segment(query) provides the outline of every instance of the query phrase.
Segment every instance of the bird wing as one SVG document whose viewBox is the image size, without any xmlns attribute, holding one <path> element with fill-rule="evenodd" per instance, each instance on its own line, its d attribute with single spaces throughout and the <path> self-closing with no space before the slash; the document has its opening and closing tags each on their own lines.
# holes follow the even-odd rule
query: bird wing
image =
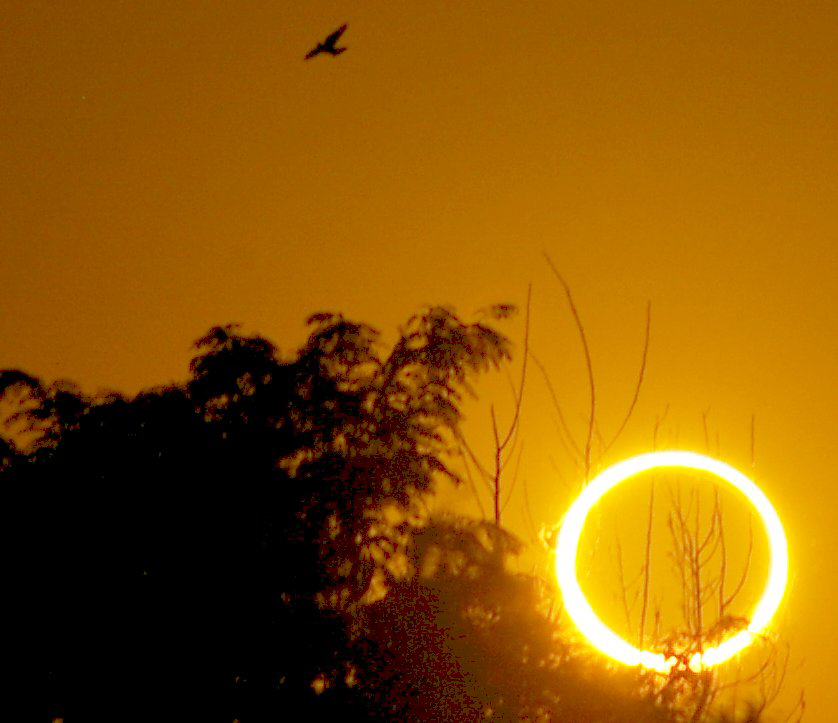
<svg viewBox="0 0 838 723">
<path fill-rule="evenodd" d="M 309 59 L 315 56 L 321 52 L 322 52 L 322 46 L 318 45 L 306 54 L 305 59 Z"/>
<path fill-rule="evenodd" d="M 334 45 L 346 29 L 348 26 L 348 24 L 344 24 L 338 29 L 329 35 L 324 42 L 324 45 Z"/>
</svg>

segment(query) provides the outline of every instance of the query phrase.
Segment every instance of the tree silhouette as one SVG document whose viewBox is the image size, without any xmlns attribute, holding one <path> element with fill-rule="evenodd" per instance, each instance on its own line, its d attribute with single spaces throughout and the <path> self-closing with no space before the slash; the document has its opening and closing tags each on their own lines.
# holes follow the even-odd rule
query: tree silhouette
<svg viewBox="0 0 838 723">
<path fill-rule="evenodd" d="M 310 317 L 310 338 L 294 356 L 284 359 L 272 343 L 235 325 L 214 327 L 196 342 L 187 382 L 144 390 L 132 398 L 115 393 L 88 396 L 68 381 L 49 384 L 18 370 L 0 370 L 0 403 L 7 437 L 0 437 L 0 474 L 13 509 L 12 534 L 17 546 L 21 621 L 43 668 L 39 683 L 51 716 L 82 720 L 282 720 L 301 709 L 311 720 L 477 720 L 660 721 L 672 719 L 641 672 L 610 669 L 570 641 L 558 622 L 553 588 L 508 566 L 521 543 L 498 525 L 456 518 L 428 519 L 420 505 L 441 476 L 457 480 L 447 461 L 459 444 L 462 395 L 473 394 L 473 376 L 510 358 L 510 342 L 488 324 L 464 323 L 448 308 L 432 306 L 409 320 L 389 350 L 372 327 L 327 312 Z M 503 304 L 491 318 L 501 320 L 510 310 Z"/>
<path fill-rule="evenodd" d="M 431 523 L 413 536 L 407 552 L 410 562 L 407 574 L 390 576 L 387 595 L 363 609 L 354 622 L 365 632 L 361 639 L 374 639 L 382 649 L 399 651 L 383 670 L 373 669 L 370 686 L 383 692 L 402 720 L 527 720 L 640 722 L 669 720 L 666 710 L 645 693 L 644 676 L 633 671 L 610 670 L 567 637 L 550 611 L 551 593 L 537 577 L 513 572 L 508 562 L 521 551 L 521 542 L 493 522 L 445 518 Z"/>
<path fill-rule="evenodd" d="M 170 716 L 180 705 L 193 716 L 202 705 L 223 719 L 243 696 L 252 710 L 260 697 L 282 707 L 290 696 L 311 695 L 310 683 L 325 662 L 344 647 L 339 622 L 326 608 L 361 599 L 374 567 L 365 549 L 386 544 L 381 534 L 370 534 L 384 505 L 407 508 L 413 496 L 431 488 L 435 474 L 450 474 L 442 460 L 450 432 L 459 422 L 459 401 L 471 375 L 509 356 L 506 339 L 486 325 L 462 323 L 450 309 L 432 308 L 410 319 L 394 349 L 384 356 L 375 330 L 333 314 L 314 315 L 309 341 L 290 362 L 280 358 L 273 344 L 260 337 L 243 335 L 236 326 L 216 327 L 198 341 L 188 383 L 145 391 L 130 400 L 116 394 L 90 398 L 68 383 L 46 384 L 16 369 L 0 372 L 1 399 L 14 407 L 4 421 L 35 437 L 22 454 L 4 439 L 2 477 L 19 495 L 16 534 L 29 543 L 23 567 L 32 574 L 28 602 L 39 645 L 44 651 L 54 700 L 77 717 L 159 717 L 164 706 Z"/>
</svg>

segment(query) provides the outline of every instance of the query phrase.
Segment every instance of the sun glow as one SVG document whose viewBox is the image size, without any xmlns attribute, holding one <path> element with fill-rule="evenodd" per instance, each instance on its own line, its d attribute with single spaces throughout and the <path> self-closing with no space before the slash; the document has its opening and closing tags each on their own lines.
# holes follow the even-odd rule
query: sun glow
<svg viewBox="0 0 838 723">
<path fill-rule="evenodd" d="M 576 576 L 576 562 L 579 540 L 588 514 L 604 495 L 618 484 L 643 472 L 660 468 L 681 468 L 709 473 L 726 481 L 744 495 L 760 516 L 767 534 L 770 550 L 770 565 L 767 583 L 762 596 L 753 610 L 748 627 L 712 648 L 694 654 L 689 661 L 690 668 L 695 670 L 723 663 L 747 647 L 768 624 L 778 608 L 784 594 L 788 573 L 788 554 L 786 538 L 780 519 L 766 496 L 749 478 L 723 462 L 689 451 L 660 451 L 629 458 L 603 471 L 585 488 L 566 513 L 557 539 L 555 568 L 566 611 L 577 628 L 597 650 L 622 664 L 645 667 L 666 675 L 678 661 L 675 657 L 666 658 L 662 653 L 640 650 L 619 637 L 598 618 L 582 592 Z"/>
</svg>

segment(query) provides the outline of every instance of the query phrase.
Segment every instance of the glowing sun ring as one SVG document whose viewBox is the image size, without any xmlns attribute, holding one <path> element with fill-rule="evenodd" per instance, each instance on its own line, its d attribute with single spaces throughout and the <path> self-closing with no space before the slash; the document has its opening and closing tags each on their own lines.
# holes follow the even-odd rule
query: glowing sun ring
<svg viewBox="0 0 838 723">
<path fill-rule="evenodd" d="M 788 554 L 786 537 L 780 520 L 768 499 L 750 479 L 725 463 L 696 453 L 684 451 L 662 451 L 635 456 L 604 470 L 585 488 L 566 513 L 557 539 L 555 568 L 566 611 L 577 628 L 595 648 L 616 661 L 632 666 L 638 665 L 667 674 L 676 662 L 675 658 L 665 658 L 663 654 L 640 650 L 619 637 L 598 618 L 582 592 L 576 576 L 576 563 L 578 544 L 588 513 L 603 496 L 619 483 L 640 473 L 657 468 L 683 468 L 710 473 L 726 481 L 740 491 L 757 511 L 766 529 L 770 551 L 770 567 L 766 587 L 751 616 L 748 628 L 721 642 L 718 646 L 693 655 L 688 665 L 694 670 L 723 663 L 747 647 L 758 633 L 766 627 L 780 605 L 786 585 L 788 573 Z"/>
</svg>

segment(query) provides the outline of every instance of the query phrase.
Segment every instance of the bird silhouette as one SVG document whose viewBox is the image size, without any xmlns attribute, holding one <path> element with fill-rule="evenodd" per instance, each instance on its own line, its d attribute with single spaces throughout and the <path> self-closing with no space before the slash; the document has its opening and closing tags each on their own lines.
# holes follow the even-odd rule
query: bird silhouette
<svg viewBox="0 0 838 723">
<path fill-rule="evenodd" d="M 336 43 L 347 28 L 347 24 L 345 24 L 332 33 L 321 43 L 320 43 L 307 54 L 304 58 L 307 60 L 321 53 L 327 53 L 336 56 L 345 51 L 347 47 L 336 47 Z"/>
</svg>

